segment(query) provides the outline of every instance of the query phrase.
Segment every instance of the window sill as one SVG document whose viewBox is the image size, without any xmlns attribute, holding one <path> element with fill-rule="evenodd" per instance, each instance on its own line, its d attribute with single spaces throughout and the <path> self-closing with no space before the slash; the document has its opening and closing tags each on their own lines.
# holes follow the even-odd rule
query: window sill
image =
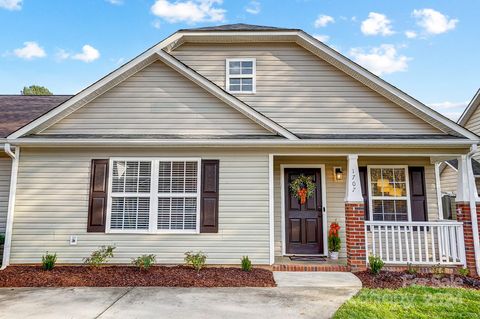
<svg viewBox="0 0 480 319">
<path fill-rule="evenodd" d="M 176 230 L 155 231 L 154 232 L 146 230 L 147 231 L 137 230 L 110 230 L 105 232 L 107 233 L 105 234 L 132 234 L 153 235 L 163 235 L 161 234 L 170 235 L 191 235 L 200 234 L 200 232 L 195 230 L 192 231 L 188 230 L 189 231 L 182 230 L 174 231 Z"/>
</svg>

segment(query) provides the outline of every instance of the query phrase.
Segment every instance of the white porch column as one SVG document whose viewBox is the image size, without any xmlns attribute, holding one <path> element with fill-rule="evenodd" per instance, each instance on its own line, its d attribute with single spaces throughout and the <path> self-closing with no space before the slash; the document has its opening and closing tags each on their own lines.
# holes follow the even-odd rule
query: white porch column
<svg viewBox="0 0 480 319">
<path fill-rule="evenodd" d="M 468 177 L 468 171 L 467 169 L 468 165 L 467 160 L 467 155 L 463 155 L 457 158 L 458 162 L 457 183 L 456 202 L 469 202 L 470 200 L 469 187 L 470 183 Z"/>
<path fill-rule="evenodd" d="M 363 198 L 362 193 L 360 179 L 358 164 L 358 155 L 354 154 L 349 154 L 347 157 L 348 160 L 347 167 L 346 192 L 345 197 L 345 202 L 363 202 Z"/>
</svg>

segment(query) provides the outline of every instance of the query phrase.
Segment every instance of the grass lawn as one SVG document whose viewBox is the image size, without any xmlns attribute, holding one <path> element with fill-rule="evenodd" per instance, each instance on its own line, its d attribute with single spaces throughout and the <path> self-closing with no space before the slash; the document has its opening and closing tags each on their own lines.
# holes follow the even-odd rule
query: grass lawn
<svg viewBox="0 0 480 319">
<path fill-rule="evenodd" d="M 460 288 L 434 288 L 419 286 L 414 286 L 410 287 L 393 290 L 387 289 L 362 289 L 357 296 L 354 297 L 342 306 L 337 312 L 334 317 L 335 319 L 352 318 L 380 318 L 384 319 L 391 318 L 426 318 L 430 319 L 439 318 L 480 318 L 480 291 Z"/>
</svg>

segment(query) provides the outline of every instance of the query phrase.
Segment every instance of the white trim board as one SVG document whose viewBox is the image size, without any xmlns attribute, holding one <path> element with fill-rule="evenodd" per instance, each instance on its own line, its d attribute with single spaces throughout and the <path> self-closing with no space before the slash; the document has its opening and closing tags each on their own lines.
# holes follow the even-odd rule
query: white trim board
<svg viewBox="0 0 480 319">
<path fill-rule="evenodd" d="M 457 123 L 463 126 L 467 123 L 471 116 L 475 111 L 480 104 L 480 89 L 478 89 L 475 95 L 469 103 L 468 105 L 458 120 Z"/>
<path fill-rule="evenodd" d="M 328 256 L 328 223 L 327 214 L 328 210 L 327 206 L 326 189 L 326 175 L 325 164 L 280 164 L 280 183 L 281 217 L 281 231 L 282 253 L 283 256 L 292 256 L 292 254 L 286 254 L 286 244 L 285 237 L 286 239 L 285 228 L 286 224 L 285 217 L 285 189 L 284 185 L 285 181 L 285 174 L 284 172 L 285 168 L 320 168 L 321 172 L 322 202 L 323 207 L 322 210 L 322 220 L 323 244 L 324 242 L 323 253 L 319 256 Z"/>
</svg>

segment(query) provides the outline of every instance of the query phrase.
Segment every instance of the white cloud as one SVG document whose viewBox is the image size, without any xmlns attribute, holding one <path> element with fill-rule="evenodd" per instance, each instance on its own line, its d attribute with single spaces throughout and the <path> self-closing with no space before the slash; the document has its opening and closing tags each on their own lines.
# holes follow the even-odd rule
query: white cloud
<svg viewBox="0 0 480 319">
<path fill-rule="evenodd" d="M 451 109 L 460 108 L 465 109 L 469 102 L 467 101 L 461 102 L 457 102 L 443 101 L 445 102 L 432 103 L 429 105 L 439 110 Z"/>
<path fill-rule="evenodd" d="M 370 51 L 366 52 L 360 48 L 352 48 L 350 51 L 350 56 L 358 63 L 377 75 L 388 74 L 397 72 L 406 71 L 408 67 L 408 62 L 411 58 L 399 54 L 394 46 L 390 44 L 382 44 L 381 46 L 372 48 Z"/>
<path fill-rule="evenodd" d="M 156 0 L 151 8 L 151 12 L 155 15 L 171 23 L 184 22 L 191 24 L 201 22 L 216 22 L 225 20 L 225 12 L 227 11 L 215 5 L 221 5 L 223 0 L 192 0 L 171 2 L 167 0 Z"/>
<path fill-rule="evenodd" d="M 410 39 L 415 38 L 417 37 L 417 33 L 414 31 L 409 30 L 405 31 L 405 36 Z"/>
<path fill-rule="evenodd" d="M 249 13 L 255 15 L 261 12 L 261 6 L 260 2 L 253 0 L 252 0 L 246 8 L 245 10 Z"/>
<path fill-rule="evenodd" d="M 65 60 L 69 58 L 71 54 L 66 51 L 67 50 L 62 49 L 58 49 L 55 55 L 56 59 L 59 60 Z"/>
<path fill-rule="evenodd" d="M 335 21 L 336 20 L 332 17 L 327 15 L 319 15 L 316 20 L 315 19 L 314 26 L 317 28 L 324 27 L 331 23 L 334 23 Z"/>
<path fill-rule="evenodd" d="M 330 38 L 331 37 L 327 35 L 317 34 L 315 35 L 313 35 L 313 37 L 322 42 L 327 42 Z"/>
<path fill-rule="evenodd" d="M 449 17 L 433 9 L 426 8 L 426 9 L 413 10 L 412 14 L 417 20 L 417 24 L 423 28 L 427 34 L 439 34 L 444 33 L 455 28 L 459 20 L 457 19 L 449 19 Z"/>
<path fill-rule="evenodd" d="M 33 42 L 24 42 L 24 47 L 15 49 L 14 52 L 15 55 L 20 58 L 30 60 L 36 58 L 42 58 L 46 56 L 46 53 L 44 49 L 37 44 L 39 43 Z"/>
<path fill-rule="evenodd" d="M 394 32 L 392 29 L 391 22 L 386 15 L 379 13 L 374 12 L 370 12 L 366 20 L 362 21 L 361 26 L 361 30 L 363 34 L 368 35 L 379 35 L 388 36 L 394 34 Z"/>
<path fill-rule="evenodd" d="M 90 45 L 87 44 L 82 47 L 82 51 L 83 52 L 72 55 L 71 58 L 75 60 L 79 60 L 88 63 L 92 62 L 96 60 L 100 57 L 100 52 L 95 48 Z"/>
<path fill-rule="evenodd" d="M 158 20 L 156 20 L 152 22 L 152 26 L 156 29 L 160 29 L 161 27 L 161 22 Z"/>
<path fill-rule="evenodd" d="M 9 10 L 21 10 L 22 4 L 22 0 L 0 0 L 0 8 L 6 9 Z"/>
<path fill-rule="evenodd" d="M 123 4 L 123 0 L 104 0 L 111 4 L 115 5 L 119 5 Z"/>
</svg>

